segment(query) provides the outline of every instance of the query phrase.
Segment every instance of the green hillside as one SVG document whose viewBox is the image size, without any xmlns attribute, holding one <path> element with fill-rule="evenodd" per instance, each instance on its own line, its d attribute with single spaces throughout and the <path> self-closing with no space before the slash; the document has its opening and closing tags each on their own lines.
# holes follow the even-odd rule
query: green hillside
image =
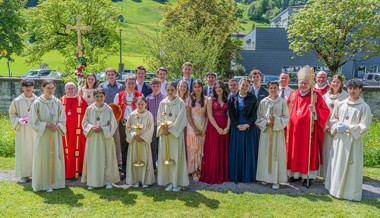
<svg viewBox="0 0 380 218">
<path fill-rule="evenodd" d="M 144 57 L 147 52 L 145 48 L 141 44 L 139 40 L 139 30 L 154 36 L 160 28 L 161 12 L 160 8 L 163 1 L 155 0 L 125 0 L 121 2 L 114 3 L 123 9 L 124 23 L 121 24 L 122 34 L 122 41 L 123 47 L 122 51 L 123 61 L 125 68 L 134 68 L 139 65 L 144 64 Z M 15 61 L 10 64 L 13 76 L 20 76 L 25 74 L 30 69 L 39 68 L 39 64 L 26 65 L 24 61 L 25 57 L 14 56 Z M 58 70 L 63 68 L 62 59 L 57 51 L 53 51 L 43 57 L 43 62 L 48 64 L 50 68 L 58 69 Z M 239 8 L 244 9 L 241 32 L 250 32 L 254 22 L 248 19 L 247 15 L 249 6 L 238 3 Z M 8 71 L 7 65 L 5 59 L 0 59 L 0 76 L 8 76 Z M 119 59 L 119 52 L 116 52 L 115 54 L 109 57 L 109 66 L 118 67 Z M 256 23 L 255 26 L 269 26 L 268 24 Z M 175 0 L 170 0 L 170 2 L 175 2 Z"/>
</svg>

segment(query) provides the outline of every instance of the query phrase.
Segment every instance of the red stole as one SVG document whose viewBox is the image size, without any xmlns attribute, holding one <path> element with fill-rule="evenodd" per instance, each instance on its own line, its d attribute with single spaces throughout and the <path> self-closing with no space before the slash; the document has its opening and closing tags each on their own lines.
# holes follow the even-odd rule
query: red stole
<svg viewBox="0 0 380 218">
<path fill-rule="evenodd" d="M 320 96 L 324 97 L 322 96 L 327 93 L 329 91 L 330 87 L 328 84 L 325 88 L 321 89 L 319 89 L 315 88 L 314 91 L 319 93 L 320 95 Z"/>
<path fill-rule="evenodd" d="M 301 96 L 299 90 L 292 92 L 287 101 L 289 109 L 290 117 L 289 123 L 287 127 L 287 169 L 293 172 L 299 172 L 306 175 L 308 172 L 308 163 L 309 141 L 310 129 L 309 131 L 310 121 L 310 113 L 309 106 L 311 102 L 311 96 L 310 92 L 305 96 Z M 323 130 L 330 113 L 329 109 L 319 93 L 314 91 L 314 99 L 317 117 L 317 120 L 312 121 L 314 129 L 312 135 L 310 162 L 310 171 L 315 171 L 319 169 L 319 166 L 322 161 Z"/>
<path fill-rule="evenodd" d="M 87 107 L 88 106 L 86 102 L 82 97 L 78 96 L 74 98 L 68 98 L 64 96 L 60 99 L 65 109 L 66 117 L 66 126 L 67 130 L 66 135 L 62 137 L 65 157 L 65 171 L 66 179 L 73 178 L 78 178 L 80 173 L 82 172 L 83 162 L 85 149 L 86 139 L 83 133 L 81 124 Z"/>
</svg>

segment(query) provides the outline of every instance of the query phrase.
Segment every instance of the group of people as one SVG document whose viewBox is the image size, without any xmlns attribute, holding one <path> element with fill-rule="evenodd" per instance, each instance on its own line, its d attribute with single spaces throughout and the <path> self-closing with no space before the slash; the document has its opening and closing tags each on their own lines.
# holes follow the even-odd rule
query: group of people
<svg viewBox="0 0 380 218">
<path fill-rule="evenodd" d="M 117 71 L 111 67 L 106 69 L 107 81 L 98 85 L 94 74 L 87 74 L 85 85 L 77 87 L 71 82 L 65 84 L 65 96 L 58 100 L 54 95 L 55 85 L 54 80 L 43 80 L 42 85 L 43 94 L 38 97 L 33 94 L 34 81 L 30 79 L 21 80 L 23 93 L 11 103 L 9 112 L 13 127 L 16 131 L 16 176 L 21 177 L 20 182 L 27 182 L 31 176 L 33 191 L 45 190 L 51 192 L 56 189 L 65 187 L 65 179 L 81 179 L 90 190 L 96 187 L 112 188 L 112 184 L 124 179 L 129 186 L 146 188 L 156 182 L 166 187 L 165 191 L 179 191 L 189 184 L 189 173 L 193 180 L 213 184 L 228 182 L 260 182 L 265 185 L 270 183 L 273 189 L 279 189 L 281 183 L 303 181 L 304 186 L 309 187 L 318 176 L 324 179 L 325 186 L 333 196 L 351 200 L 361 200 L 362 191 L 363 155 L 362 134 L 368 130 L 371 122 L 371 110 L 360 96 L 364 83 L 356 79 L 346 82 L 348 93 L 343 90 L 343 79 L 338 74 L 332 77 L 329 86 L 325 71 L 318 72 L 315 79 L 310 67 L 306 66 L 298 72 L 298 90 L 292 90 L 288 85 L 290 78 L 286 72 L 279 74 L 279 81 L 267 82 L 267 89 L 261 86 L 262 75 L 259 70 L 253 70 L 250 76 L 240 80 L 230 79 L 227 86 L 212 72 L 206 72 L 206 84 L 191 77 L 192 64 L 187 62 L 182 65 L 183 78 L 171 82 L 166 80 L 167 70 L 161 66 L 157 71 L 157 78 L 153 78 L 149 83 L 145 81 L 146 69 L 142 66 L 137 67 L 135 76 L 127 76 L 124 85 L 116 81 Z M 115 119 L 115 110 L 120 112 L 120 120 Z"/>
</svg>

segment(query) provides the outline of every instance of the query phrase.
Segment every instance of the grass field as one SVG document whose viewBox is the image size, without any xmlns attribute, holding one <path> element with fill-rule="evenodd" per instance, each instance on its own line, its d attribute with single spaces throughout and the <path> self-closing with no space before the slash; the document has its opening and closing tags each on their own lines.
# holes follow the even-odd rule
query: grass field
<svg viewBox="0 0 380 218">
<path fill-rule="evenodd" d="M 160 7 L 164 1 L 156 0 L 128 0 L 126 1 L 114 3 L 123 9 L 124 23 L 121 24 L 122 34 L 122 49 L 123 61 L 125 68 L 135 68 L 136 66 L 144 64 L 143 60 L 147 53 L 147 51 L 141 43 L 139 37 L 139 30 L 150 35 L 154 35 L 161 27 L 159 23 L 162 17 Z M 26 65 L 25 61 L 25 57 L 13 56 L 15 61 L 10 63 L 11 72 L 13 76 L 22 76 L 30 69 L 39 69 L 39 62 L 31 65 Z M 51 69 L 63 69 L 63 59 L 57 51 L 52 51 L 42 57 L 42 62 L 48 64 Z M 239 31 L 247 33 L 251 31 L 254 22 L 249 20 L 247 16 L 249 5 L 244 5 L 238 2 L 238 7 L 244 9 L 243 18 L 241 22 L 241 28 Z M 119 52 L 118 52 L 108 58 L 108 65 L 118 69 L 119 61 Z M 0 76 L 8 76 L 8 71 L 7 64 L 5 59 L 0 59 Z M 263 23 L 256 23 L 255 25 L 259 27 L 267 27 L 270 25 Z M 171 0 L 168 2 L 175 2 L 175 0 Z M 120 30 L 114 30 L 118 32 Z"/>
<path fill-rule="evenodd" d="M 25 216 L 30 217 L 64 217 L 68 216 L 87 217 L 196 217 L 291 217 L 380 217 L 380 199 L 366 199 L 360 202 L 354 202 L 337 199 L 328 195 L 306 194 L 297 195 L 273 194 L 259 194 L 250 192 L 238 193 L 231 191 L 187 191 L 177 193 L 154 189 L 117 189 L 107 190 L 103 188 L 89 191 L 84 187 L 71 187 L 49 193 L 43 192 L 33 192 L 30 185 L 23 185 L 7 182 L 0 182 L 0 209 L 2 216 L 7 217 Z M 380 179 L 380 169 L 374 169 L 377 181 Z"/>
</svg>

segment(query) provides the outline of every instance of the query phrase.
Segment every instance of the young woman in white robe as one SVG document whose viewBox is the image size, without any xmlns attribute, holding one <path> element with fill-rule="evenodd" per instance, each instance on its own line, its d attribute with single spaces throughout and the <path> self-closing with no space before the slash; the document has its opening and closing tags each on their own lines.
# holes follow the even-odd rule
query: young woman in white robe
<svg viewBox="0 0 380 218">
<path fill-rule="evenodd" d="M 278 82 L 270 82 L 266 85 L 268 86 L 269 96 L 262 100 L 258 108 L 258 117 L 256 124 L 260 129 L 261 131 L 259 147 L 257 172 L 256 179 L 264 184 L 271 183 L 272 185 L 272 189 L 279 189 L 280 185 L 278 184 L 287 182 L 286 155 L 286 147 L 284 129 L 287 125 L 289 120 L 289 114 L 287 105 L 285 100 L 278 96 L 279 86 Z"/>
<path fill-rule="evenodd" d="M 330 90 L 322 97 L 330 110 L 330 116 L 326 123 L 324 131 L 323 145 L 322 148 L 322 162 L 320 168 L 320 175 L 323 179 L 324 178 L 326 177 L 327 167 L 329 166 L 331 146 L 332 146 L 333 137 L 331 134 L 331 127 L 330 120 L 333 110 L 339 103 L 340 102 L 344 100 L 348 97 L 348 93 L 344 90 L 343 89 L 343 79 L 339 74 L 335 75 L 331 78 L 330 86 Z"/>
<path fill-rule="evenodd" d="M 120 180 L 116 155 L 116 150 L 113 135 L 115 133 L 118 124 L 111 108 L 104 102 L 105 98 L 105 93 L 102 87 L 94 90 L 95 103 L 91 104 L 86 110 L 86 112 L 82 122 L 82 126 L 86 137 L 87 137 L 83 168 L 81 182 L 86 183 L 87 181 L 88 189 L 91 190 L 95 187 L 101 187 L 106 186 L 107 189 L 112 189 L 112 183 L 120 182 Z"/>
<path fill-rule="evenodd" d="M 128 117 L 126 125 L 126 139 L 129 144 L 127 156 L 126 169 L 126 183 L 129 185 L 133 185 L 134 188 L 139 188 L 140 182 L 145 189 L 155 182 L 153 163 L 151 148 L 150 142 L 151 144 L 154 128 L 154 122 L 152 113 L 145 109 L 147 104 L 145 97 L 141 96 L 137 98 L 136 105 L 137 109 L 132 112 Z M 142 162 L 145 164 L 141 166 L 135 166 L 134 163 L 138 163 L 138 158 L 140 159 L 140 163 Z M 132 127 L 136 127 L 138 125 L 142 125 L 142 126 L 137 135 L 137 129 Z M 138 153 L 138 149 L 140 149 L 139 155 Z"/>
<path fill-rule="evenodd" d="M 36 132 L 35 144 L 33 153 L 32 184 L 33 191 L 47 190 L 47 192 L 51 192 L 55 189 L 65 188 L 65 178 L 64 157 L 62 141 L 62 136 L 66 135 L 66 122 L 65 111 L 60 100 L 53 95 L 56 87 L 54 81 L 49 79 L 42 82 L 42 86 L 43 94 L 35 100 L 31 108 L 30 115 L 28 121 L 31 126 Z"/>
<path fill-rule="evenodd" d="M 166 86 L 167 97 L 160 102 L 157 117 L 157 121 L 159 125 L 157 131 L 157 136 L 159 137 L 158 158 L 158 168 L 157 183 L 160 185 L 167 185 L 165 191 L 175 191 L 177 192 L 181 190 L 181 186 L 189 186 L 189 181 L 186 160 L 185 154 L 184 129 L 187 123 L 186 114 L 186 110 L 184 102 L 176 95 L 176 89 L 175 82 L 169 82 Z M 165 164 L 164 161 L 168 159 L 174 160 L 174 163 L 170 164 Z M 168 127 L 161 124 L 166 121 L 172 122 Z M 166 135 L 168 140 L 168 157 L 166 150 Z"/>
<path fill-rule="evenodd" d="M 337 107 L 335 107 L 330 121 L 331 123 L 331 132 L 334 137 L 330 154 L 330 160 L 326 175 L 325 184 L 326 188 L 332 196 L 349 200 L 360 201 L 362 197 L 363 169 L 363 140 L 362 135 L 369 130 L 371 121 L 371 112 L 369 107 L 360 96 L 363 86 L 363 82 L 357 79 L 352 79 L 346 84 L 349 95 L 347 99 L 339 103 Z"/>
<path fill-rule="evenodd" d="M 9 114 L 12 126 L 12 128 L 16 131 L 15 148 L 15 167 L 16 177 L 20 177 L 20 183 L 24 183 L 28 181 L 30 176 L 31 178 L 32 176 L 33 156 L 34 142 L 36 134 L 28 122 L 29 114 L 32 104 L 36 100 L 37 96 L 33 93 L 34 85 L 34 81 L 31 79 L 23 79 L 21 82 L 23 93 L 15 99 L 12 102 L 9 109 Z"/>
</svg>

